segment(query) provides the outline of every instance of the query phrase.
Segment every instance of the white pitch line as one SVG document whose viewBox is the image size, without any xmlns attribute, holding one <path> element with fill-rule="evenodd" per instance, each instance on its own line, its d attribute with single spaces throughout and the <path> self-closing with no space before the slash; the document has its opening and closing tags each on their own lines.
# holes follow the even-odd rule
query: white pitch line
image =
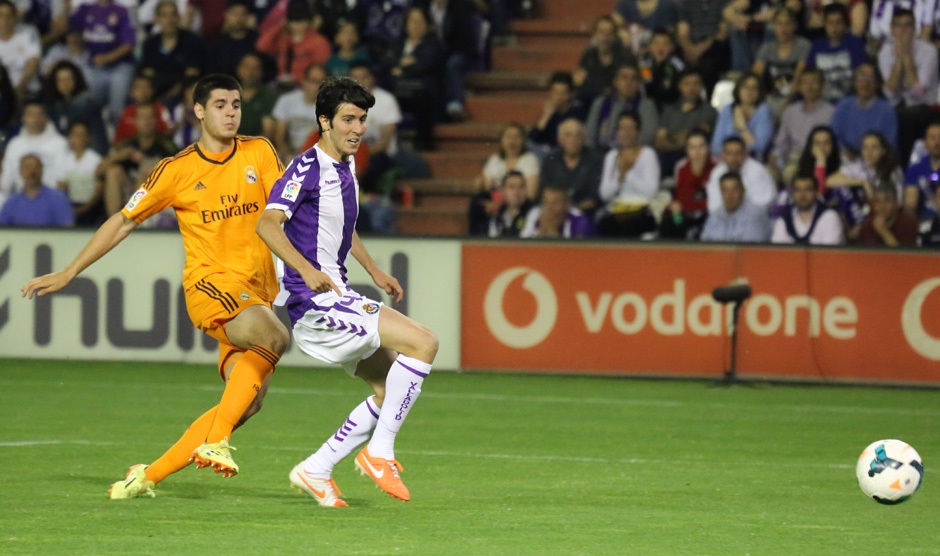
<svg viewBox="0 0 940 556">
<path fill-rule="evenodd" d="M 0 442 L 0 447 L 23 447 L 49 445 L 62 445 L 66 444 L 73 445 L 79 445 L 100 446 L 114 444 L 111 442 L 104 442 L 81 440 L 27 440 L 25 441 L 18 441 Z"/>
<path fill-rule="evenodd" d="M 713 465 L 728 465 L 736 461 L 749 466 L 760 465 L 787 467 L 820 467 L 834 469 L 853 469 L 855 465 L 825 463 L 807 464 L 803 462 L 757 461 L 741 459 L 716 461 L 671 459 L 662 460 L 658 459 L 632 458 L 604 458 L 548 455 L 466 453 L 443 451 L 405 450 L 396 450 L 396 453 L 419 456 L 470 459 L 490 459 L 532 461 L 565 462 L 574 463 L 623 464 L 688 465 L 692 466 Z M 284 447 L 270 447 L 266 449 L 281 451 L 307 452 L 310 448 Z"/>
<path fill-rule="evenodd" d="M 746 409 L 753 407 L 778 411 L 811 412 L 870 415 L 875 414 L 889 415 L 899 413 L 896 408 L 861 406 L 842 406 L 803 404 L 793 404 L 769 405 L 765 403 L 744 403 L 738 404 L 721 402 L 615 398 L 516 395 L 499 394 L 445 393 L 426 390 L 421 393 L 423 398 L 519 404 L 530 403 L 581 405 L 635 406 L 640 407 L 730 409 Z M 203 391 L 222 392 L 221 383 L 210 385 L 197 385 L 155 384 L 136 381 L 106 382 L 89 383 L 100 388 L 105 387 L 124 389 L 134 388 L 174 390 Z M 348 390 L 305 388 L 293 388 L 272 386 L 268 392 L 272 394 L 341 397 L 356 397 L 355 393 Z M 904 411 L 904 415 L 918 417 L 940 417 L 940 409 L 909 409 Z M 28 383 L 16 381 L 21 386 Z M 48 385 L 37 381 L 36 385 Z"/>
</svg>

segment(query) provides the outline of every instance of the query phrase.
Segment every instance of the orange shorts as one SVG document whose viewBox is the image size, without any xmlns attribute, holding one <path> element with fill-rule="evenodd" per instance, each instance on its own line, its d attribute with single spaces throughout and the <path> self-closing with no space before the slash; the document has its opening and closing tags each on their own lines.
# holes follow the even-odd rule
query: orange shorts
<svg viewBox="0 0 940 556">
<path fill-rule="evenodd" d="M 246 308 L 255 305 L 271 307 L 271 303 L 263 299 L 261 295 L 242 281 L 222 274 L 214 274 L 200 280 L 185 291 L 187 310 L 194 325 L 211 337 L 219 341 L 219 371 L 224 381 L 224 369 L 227 362 L 234 354 L 242 354 L 245 349 L 232 345 L 225 332 L 225 324 Z"/>
</svg>

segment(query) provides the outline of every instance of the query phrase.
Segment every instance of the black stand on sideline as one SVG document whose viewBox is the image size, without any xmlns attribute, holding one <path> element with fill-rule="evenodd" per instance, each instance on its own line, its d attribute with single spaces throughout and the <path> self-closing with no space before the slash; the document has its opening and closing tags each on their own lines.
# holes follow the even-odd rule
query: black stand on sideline
<svg viewBox="0 0 940 556">
<path fill-rule="evenodd" d="M 748 284 L 734 284 L 734 285 L 718 287 L 713 290 L 712 294 L 714 299 L 718 302 L 724 304 L 733 303 L 731 326 L 731 355 L 730 368 L 725 371 L 722 379 L 718 380 L 717 386 L 730 386 L 736 384 L 748 384 L 737 377 L 736 360 L 739 312 L 743 302 L 751 296 L 752 290 Z"/>
</svg>

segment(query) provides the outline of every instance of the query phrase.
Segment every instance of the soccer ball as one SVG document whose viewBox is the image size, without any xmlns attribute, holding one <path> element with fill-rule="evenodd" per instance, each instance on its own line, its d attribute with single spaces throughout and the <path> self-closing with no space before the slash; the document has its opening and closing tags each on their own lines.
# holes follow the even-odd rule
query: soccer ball
<svg viewBox="0 0 940 556">
<path fill-rule="evenodd" d="M 874 442 L 865 448 L 858 459 L 856 473 L 859 485 L 863 493 L 882 504 L 898 504 L 910 498 L 918 489 L 922 483 L 924 470 L 921 458 L 914 448 L 902 441 L 894 439 L 887 439 Z"/>
</svg>

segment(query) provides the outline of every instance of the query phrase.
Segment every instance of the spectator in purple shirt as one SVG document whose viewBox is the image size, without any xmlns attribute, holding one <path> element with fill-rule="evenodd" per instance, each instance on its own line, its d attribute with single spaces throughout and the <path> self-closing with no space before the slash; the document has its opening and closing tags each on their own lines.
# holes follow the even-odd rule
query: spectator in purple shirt
<svg viewBox="0 0 940 556">
<path fill-rule="evenodd" d="M 567 190 L 563 187 L 552 185 L 545 188 L 542 192 L 541 203 L 529 211 L 525 224 L 520 234 L 521 238 L 561 238 L 565 239 L 591 237 L 596 236 L 597 232 L 591 220 L 577 209 L 570 207 Z"/>
<path fill-rule="evenodd" d="M 90 87 L 93 97 L 99 104 L 108 108 L 107 118 L 112 122 L 116 122 L 123 110 L 135 69 L 135 60 L 133 54 L 136 38 L 135 31 L 126 8 L 115 3 L 111 0 L 98 0 L 93 4 L 84 4 L 78 7 L 69 19 L 69 29 L 81 31 L 90 57 L 88 74 Z"/>
<path fill-rule="evenodd" d="M 20 159 L 20 174 L 24 183 L 23 190 L 11 196 L 0 210 L 0 226 L 39 227 L 71 227 L 74 223 L 72 208 L 68 198 L 62 191 L 42 185 L 43 166 L 40 158 L 33 154 L 27 154 Z"/>
</svg>

